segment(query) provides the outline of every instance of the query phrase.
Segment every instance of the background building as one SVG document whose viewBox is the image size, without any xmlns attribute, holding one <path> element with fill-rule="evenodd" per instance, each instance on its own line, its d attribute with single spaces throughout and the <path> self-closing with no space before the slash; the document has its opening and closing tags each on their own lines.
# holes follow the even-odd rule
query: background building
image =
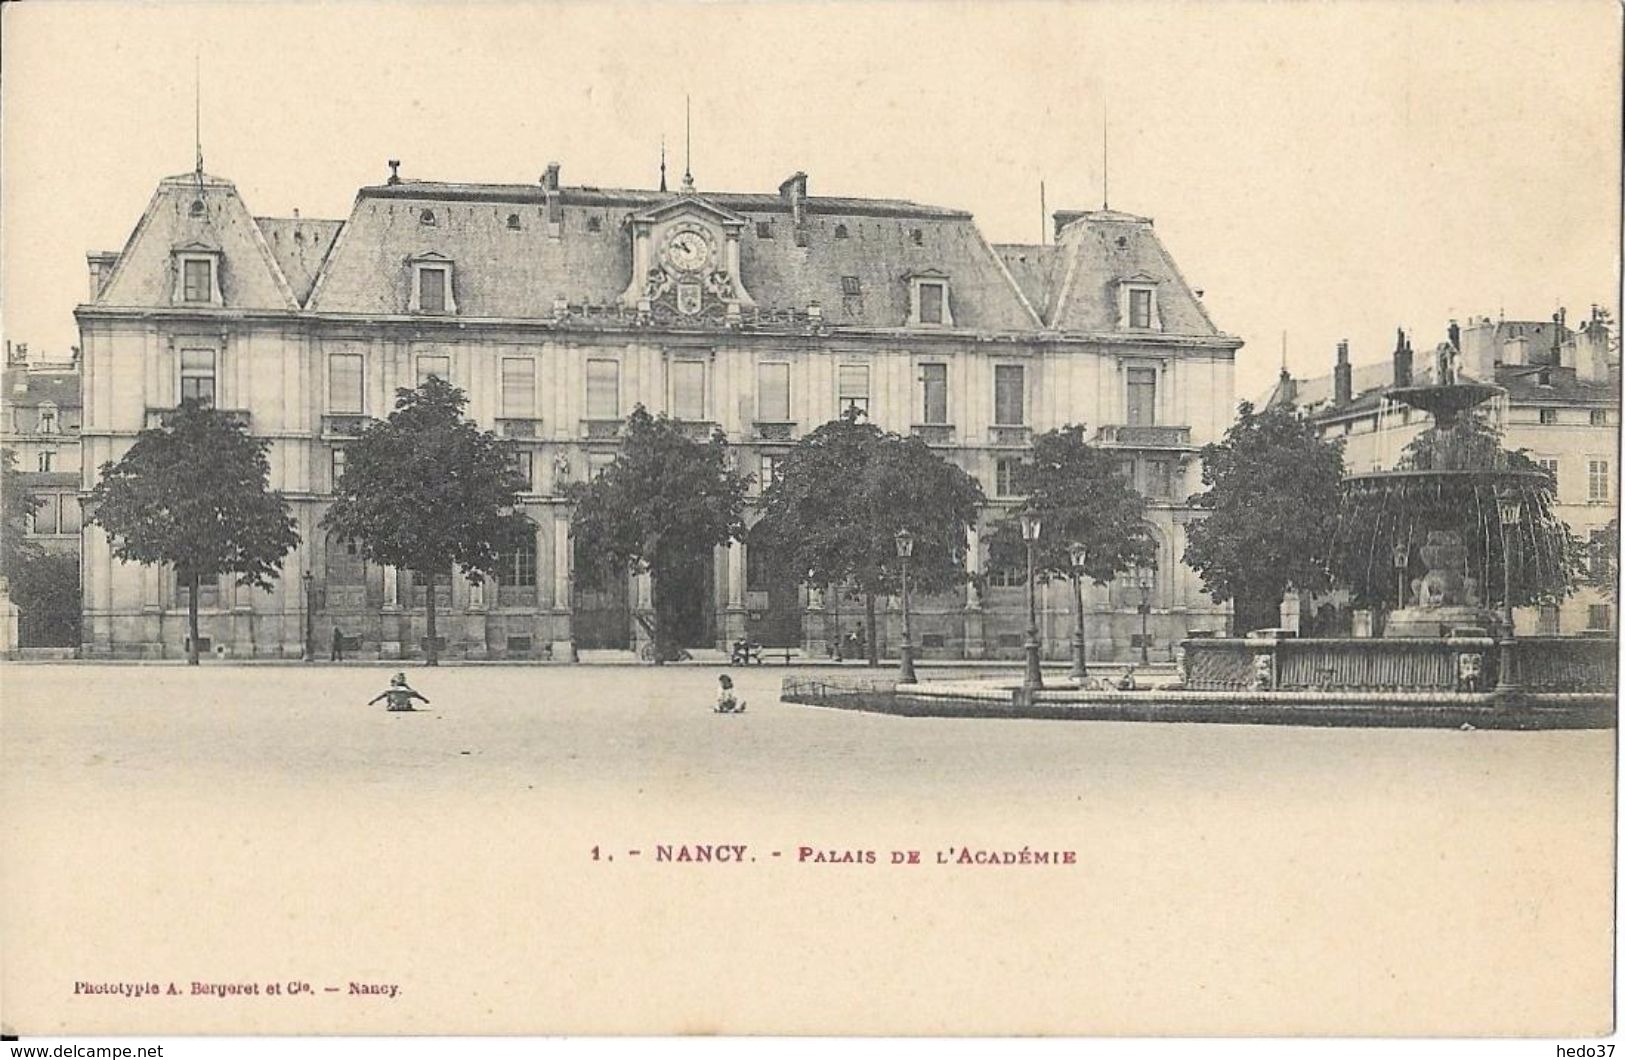
<svg viewBox="0 0 1625 1060">
<path fill-rule="evenodd" d="M 1463 377 L 1498 384 L 1506 392 L 1484 406 L 1490 418 L 1503 431 L 1503 445 L 1526 454 L 1557 477 L 1557 513 L 1577 536 L 1599 548 L 1619 510 L 1620 361 L 1616 335 L 1606 314 L 1592 306 L 1590 318 L 1571 330 L 1562 311 L 1549 320 L 1515 321 L 1473 317 L 1463 326 L 1452 320 L 1443 341 L 1418 355 L 1402 331 L 1388 361 L 1356 368 L 1350 365 L 1347 343 L 1340 343 L 1333 374 L 1300 383 L 1285 373 L 1265 402 L 1293 401 L 1312 415 L 1324 435 L 1345 439 L 1345 465 L 1350 473 L 1393 469 L 1408 443 L 1430 423 L 1428 416 L 1390 401 L 1386 393 L 1395 386 L 1436 382 L 1444 364 Z M 1564 633 L 1615 629 L 1618 616 L 1598 585 L 1587 584 L 1559 607 L 1518 609 L 1514 620 L 1519 633 Z"/>
<path fill-rule="evenodd" d="M 79 553 L 81 519 L 79 502 L 81 401 L 78 350 L 67 361 L 29 360 L 28 345 L 8 342 L 0 403 L 0 445 L 14 453 L 21 484 L 42 501 L 29 524 L 28 535 L 47 551 Z"/>
<path fill-rule="evenodd" d="M 467 392 L 471 417 L 519 442 L 535 545 L 504 559 L 494 584 L 441 583 L 447 653 L 475 657 L 563 657 L 574 648 L 630 648 L 642 634 L 632 615 L 651 606 L 648 582 L 578 567 L 559 488 L 613 461 L 622 420 L 637 403 L 689 423 L 698 435 L 720 426 L 763 483 L 801 434 L 857 405 L 883 428 L 918 434 L 985 484 L 991 521 L 1010 503 L 1010 477 L 1035 432 L 1082 421 L 1148 495 L 1161 561 L 1150 592 L 1150 639 L 1160 659 L 1190 630 L 1222 630 L 1227 618 L 1181 561 L 1198 449 L 1230 421 L 1236 339 L 1215 328 L 1145 218 L 1111 211 L 1056 213 L 1054 244 L 992 247 L 965 212 L 903 201 L 812 196 L 801 172 L 768 194 L 658 191 L 563 186 L 556 164 L 534 186 L 405 181 L 393 164 L 388 182 L 361 189 L 346 221 L 253 217 L 232 183 L 197 172 L 162 180 L 122 252 L 90 254 L 91 300 L 76 310 L 84 348 L 87 466 L 118 458 L 145 424 L 190 396 L 245 415 L 253 434 L 271 440 L 272 481 L 293 503 L 304 542 L 271 593 L 222 584 L 205 589 L 203 625 L 214 651 L 287 656 L 300 651 L 302 603 L 296 571 L 313 572 L 320 644 L 337 624 L 369 653 L 416 654 L 423 636 L 423 592 L 408 572 L 370 567 L 317 527 L 355 432 L 392 409 L 395 391 L 437 374 Z M 775 578 L 772 558 L 745 542 L 721 548 L 686 588 L 681 638 L 691 645 L 723 645 L 741 635 L 820 650 L 858 611 Z M 171 572 L 116 563 L 98 527 L 85 530 L 85 650 L 89 655 L 180 653 L 185 605 Z M 924 656 L 1018 656 L 1026 621 L 1021 584 L 1011 572 L 988 571 L 988 588 L 917 600 L 916 640 Z M 1137 656 L 1140 593 L 1131 580 L 1088 593 L 1087 628 L 1093 657 Z M 1065 656 L 1073 626 L 1068 592 L 1045 594 L 1043 632 L 1048 654 Z M 898 633 L 894 602 L 882 637 Z"/>
</svg>

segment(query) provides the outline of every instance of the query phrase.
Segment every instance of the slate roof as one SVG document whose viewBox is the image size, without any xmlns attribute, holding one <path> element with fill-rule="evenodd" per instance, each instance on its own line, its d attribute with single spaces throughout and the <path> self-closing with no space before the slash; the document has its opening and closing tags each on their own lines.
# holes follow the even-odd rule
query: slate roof
<svg viewBox="0 0 1625 1060">
<path fill-rule="evenodd" d="M 264 236 L 272 256 L 301 306 L 307 300 L 326 257 L 343 225 L 343 221 L 294 218 L 254 218 Z"/>
<path fill-rule="evenodd" d="M 31 371 L 24 367 L 4 368 L 2 385 L 5 405 L 27 407 L 52 402 L 60 409 L 82 408 L 81 375 L 78 371 Z M 20 383 L 24 385 L 24 391 L 20 393 L 14 388 Z"/>
</svg>

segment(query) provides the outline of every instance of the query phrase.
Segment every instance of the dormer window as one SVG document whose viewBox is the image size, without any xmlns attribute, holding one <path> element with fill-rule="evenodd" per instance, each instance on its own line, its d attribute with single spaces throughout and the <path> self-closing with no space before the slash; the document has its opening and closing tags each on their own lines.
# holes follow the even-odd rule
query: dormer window
<svg viewBox="0 0 1625 1060">
<path fill-rule="evenodd" d="M 1119 325 L 1121 330 L 1161 330 L 1162 326 L 1158 304 L 1156 281 L 1148 276 L 1141 275 L 1119 282 Z"/>
<path fill-rule="evenodd" d="M 457 312 L 453 280 L 453 262 L 442 255 L 431 253 L 412 260 L 412 282 L 410 304 L 410 312 L 433 314 L 448 314 Z"/>
<path fill-rule="evenodd" d="M 429 209 L 423 209 L 419 215 L 420 223 L 425 226 L 437 226 L 437 221 L 436 216 L 433 210 Z"/>
<path fill-rule="evenodd" d="M 202 243 L 193 243 L 174 249 L 175 283 L 172 299 L 176 304 L 191 305 L 222 305 L 223 301 L 219 281 L 220 252 Z"/>
<path fill-rule="evenodd" d="M 910 326 L 952 326 L 953 322 L 949 291 L 949 279 L 946 274 L 933 270 L 909 276 L 911 291 L 911 313 Z"/>
</svg>

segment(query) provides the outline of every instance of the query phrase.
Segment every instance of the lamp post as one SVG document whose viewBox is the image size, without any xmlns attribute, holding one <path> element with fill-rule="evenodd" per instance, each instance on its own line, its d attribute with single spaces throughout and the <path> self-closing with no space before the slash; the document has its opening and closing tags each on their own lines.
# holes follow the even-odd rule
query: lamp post
<svg viewBox="0 0 1625 1060">
<path fill-rule="evenodd" d="M 1152 585 L 1152 573 L 1150 568 L 1142 566 L 1138 570 L 1138 586 L 1141 598 L 1140 608 L 1141 626 L 1140 645 L 1142 666 L 1147 666 L 1149 662 L 1148 637 L 1148 621 L 1150 610 L 1150 596 Z"/>
<path fill-rule="evenodd" d="M 314 615 L 313 574 L 308 570 L 302 573 L 305 602 L 305 613 L 303 653 L 303 661 L 307 663 L 314 663 L 314 641 L 313 637 Z"/>
<path fill-rule="evenodd" d="M 1087 559 L 1087 547 L 1083 542 L 1073 541 L 1068 547 L 1072 570 L 1075 603 L 1075 627 L 1073 637 L 1073 658 L 1072 677 L 1081 685 L 1087 679 L 1086 644 L 1084 625 L 1082 580 Z"/>
<path fill-rule="evenodd" d="M 896 551 L 901 563 L 901 583 L 903 624 L 899 666 L 899 682 L 905 684 L 916 684 L 917 680 L 914 669 L 910 622 L 910 602 L 908 582 L 908 570 L 914 544 L 914 535 L 905 528 L 898 531 L 895 536 Z"/>
<path fill-rule="evenodd" d="M 1043 688 L 1036 611 L 1036 547 L 1042 530 L 1042 521 L 1039 513 L 1029 509 L 1020 514 L 1021 533 L 1027 549 L 1027 585 L 1028 623 L 1025 644 L 1025 667 L 1023 681 L 1023 691 L 1029 693 Z"/>
<path fill-rule="evenodd" d="M 1513 641 L 1513 609 L 1510 588 L 1511 559 L 1507 529 L 1517 527 L 1521 521 L 1521 499 L 1517 493 L 1508 490 L 1500 495 L 1497 502 L 1501 534 L 1503 578 L 1503 632 L 1499 647 L 1499 665 L 1495 693 L 1504 697 L 1515 688 Z"/>
<path fill-rule="evenodd" d="M 1406 575 L 1408 571 L 1409 558 L 1407 542 L 1397 541 L 1392 548 L 1392 560 L 1397 579 L 1397 590 L 1395 610 L 1402 609 L 1405 605 Z"/>
</svg>

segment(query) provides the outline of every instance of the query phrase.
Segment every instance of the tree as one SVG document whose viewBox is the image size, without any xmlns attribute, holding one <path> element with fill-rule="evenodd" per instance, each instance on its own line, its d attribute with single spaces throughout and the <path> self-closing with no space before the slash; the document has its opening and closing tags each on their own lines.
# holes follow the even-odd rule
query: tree
<svg viewBox="0 0 1625 1060">
<path fill-rule="evenodd" d="M 433 375 L 415 389 L 398 388 L 395 410 L 384 420 L 370 423 L 346 449 L 345 471 L 335 486 L 336 498 L 320 524 L 335 537 L 355 544 L 364 561 L 411 571 L 425 588 L 427 645 L 426 665 L 438 665 L 435 587 L 439 577 L 458 566 L 476 584 L 497 567 L 499 553 L 515 551 L 535 528 L 517 509 L 520 492 L 528 487 L 513 458 L 513 444 L 463 418 L 466 398 L 462 391 Z"/>
<path fill-rule="evenodd" d="M 81 597 L 78 554 L 71 552 L 42 552 L 25 561 L 10 579 L 11 596 L 20 613 L 20 643 L 29 646 L 70 647 L 80 644 Z"/>
<path fill-rule="evenodd" d="M 846 592 L 866 603 L 869 662 L 878 663 L 874 598 L 896 591 L 900 584 L 895 535 L 906 528 L 916 537 L 910 567 L 910 584 L 925 592 L 942 591 L 969 579 L 965 569 L 966 535 L 985 499 L 977 480 L 930 449 L 921 439 L 888 433 L 862 420 L 862 412 L 854 409 L 808 433 L 792 451 L 766 494 L 764 523 L 779 552 L 806 583 Z"/>
<path fill-rule="evenodd" d="M 10 448 L 0 448 L 0 505 L 3 509 L 3 524 L 0 528 L 0 572 L 10 581 L 16 580 L 25 564 L 40 553 L 38 545 L 28 539 L 29 519 L 33 512 L 42 504 L 42 500 L 29 490 L 15 467 L 15 454 Z"/>
<path fill-rule="evenodd" d="M 1156 564 L 1156 545 L 1144 518 L 1145 499 L 1120 475 L 1115 457 L 1087 443 L 1082 425 L 1069 425 L 1036 437 L 1031 460 L 1021 463 L 1014 487 L 1029 507 L 1041 513 L 1043 523 L 1034 563 L 1040 579 L 1071 577 L 1070 543 L 1081 542 L 1088 548 L 1084 573 L 1100 586 L 1106 584 L 1123 571 Z M 1013 514 L 997 523 L 989 537 L 990 559 L 1000 567 L 1025 563 L 1025 543 L 1021 538 L 1019 518 Z"/>
<path fill-rule="evenodd" d="M 616 569 L 650 573 L 655 611 L 655 659 L 660 662 L 676 656 L 676 645 L 671 643 L 673 598 L 669 588 L 676 572 L 702 562 L 710 549 L 742 535 L 745 497 L 751 477 L 732 468 L 727 443 L 720 429 L 703 442 L 693 440 L 679 423 L 664 415 L 652 416 L 639 404 L 628 418 L 616 460 L 589 482 L 572 484 L 566 495 L 576 504 L 571 530 L 587 559 Z"/>
<path fill-rule="evenodd" d="M 1289 405 L 1258 411 L 1248 402 L 1240 403 L 1237 419 L 1221 441 L 1202 448 L 1204 491 L 1191 497 L 1190 503 L 1207 514 L 1187 527 L 1185 561 L 1199 573 L 1209 594 L 1217 601 L 1234 600 L 1234 627 L 1237 632 L 1279 625 L 1281 600 L 1287 591 L 1323 592 L 1329 587 L 1328 558 L 1340 500 L 1343 466 L 1341 442 L 1323 441 L 1310 421 Z"/>
<path fill-rule="evenodd" d="M 1619 561 L 1620 519 L 1616 516 L 1599 532 L 1589 558 L 1589 571 L 1591 579 L 1605 598 L 1611 601 L 1617 600 L 1619 589 Z"/>
<path fill-rule="evenodd" d="M 188 591 L 189 665 L 198 664 L 198 596 L 202 581 L 230 573 L 240 585 L 270 590 L 284 556 L 301 541 L 284 495 L 269 488 L 268 441 L 250 437 L 244 424 L 232 415 L 189 400 L 167 416 L 162 426 L 145 429 L 118 463 L 104 463 L 88 500 L 89 520 L 106 531 L 115 558 L 146 565 L 171 564 Z"/>
</svg>

